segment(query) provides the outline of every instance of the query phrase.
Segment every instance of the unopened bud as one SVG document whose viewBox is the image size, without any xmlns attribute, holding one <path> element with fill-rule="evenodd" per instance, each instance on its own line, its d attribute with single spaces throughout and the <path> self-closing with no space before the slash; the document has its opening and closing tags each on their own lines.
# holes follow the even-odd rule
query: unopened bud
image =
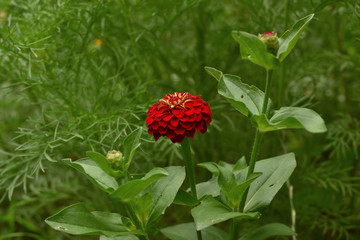
<svg viewBox="0 0 360 240">
<path fill-rule="evenodd" d="M 277 54 L 279 47 L 279 39 L 277 35 L 277 33 L 271 32 L 266 32 L 262 34 L 260 34 L 258 35 L 259 39 L 264 42 L 267 47 L 267 51 L 274 55 L 278 55 Z"/>
<path fill-rule="evenodd" d="M 112 150 L 110 152 L 109 150 L 106 157 L 109 162 L 110 162 L 111 166 L 114 170 L 122 170 L 123 156 L 121 152 L 120 151 Z"/>
</svg>

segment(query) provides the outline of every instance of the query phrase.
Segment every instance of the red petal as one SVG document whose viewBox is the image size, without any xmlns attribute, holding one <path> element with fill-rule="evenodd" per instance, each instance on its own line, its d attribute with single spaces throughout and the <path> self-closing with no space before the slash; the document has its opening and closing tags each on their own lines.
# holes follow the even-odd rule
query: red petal
<svg viewBox="0 0 360 240">
<path fill-rule="evenodd" d="M 157 133 L 153 133 L 155 134 L 153 135 L 155 139 L 156 142 L 161 136 L 161 135 Z"/>
<path fill-rule="evenodd" d="M 170 140 L 174 143 L 179 142 L 180 143 L 184 140 L 185 136 L 183 135 L 176 135 L 175 137 Z"/>
<path fill-rule="evenodd" d="M 167 116 L 162 119 L 167 122 L 171 120 L 170 119 L 175 115 L 170 114 L 168 115 Z"/>
<path fill-rule="evenodd" d="M 165 135 L 167 130 L 167 128 L 159 127 L 158 130 L 159 133 L 163 135 Z"/>
<path fill-rule="evenodd" d="M 180 124 L 187 130 L 189 130 L 195 127 L 194 123 L 188 122 L 186 122 L 180 121 Z"/>
<path fill-rule="evenodd" d="M 186 109 L 185 114 L 189 116 L 193 114 L 194 112 L 194 108 L 191 108 L 187 110 Z"/>
<path fill-rule="evenodd" d="M 186 130 L 186 134 L 185 132 L 186 137 L 188 137 L 193 138 L 195 133 L 195 129 L 190 129 L 192 130 Z"/>
<path fill-rule="evenodd" d="M 185 132 L 185 128 L 183 128 L 180 124 L 174 131 L 175 133 L 179 135 L 183 135 Z"/>
<path fill-rule="evenodd" d="M 160 122 L 159 120 L 159 125 L 164 128 L 166 128 L 168 124 L 169 123 L 162 120 Z"/>
<path fill-rule="evenodd" d="M 202 130 L 200 131 L 203 135 L 207 130 L 207 124 L 204 124 L 204 126 Z"/>
<path fill-rule="evenodd" d="M 201 120 L 201 121 L 197 123 L 196 128 L 196 130 L 201 132 L 206 124 L 204 121 L 205 120 Z"/>
<path fill-rule="evenodd" d="M 174 132 L 172 130 L 168 129 L 167 134 L 166 134 L 168 138 L 172 139 L 173 138 L 176 136 Z"/>
<path fill-rule="evenodd" d="M 179 120 L 179 119 L 175 117 L 171 119 L 170 124 L 171 126 L 176 127 L 178 126 Z"/>
</svg>

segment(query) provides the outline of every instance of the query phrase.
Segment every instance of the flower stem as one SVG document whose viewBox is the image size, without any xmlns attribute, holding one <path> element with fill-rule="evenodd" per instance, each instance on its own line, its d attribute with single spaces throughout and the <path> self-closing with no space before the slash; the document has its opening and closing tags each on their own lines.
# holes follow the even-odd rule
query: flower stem
<svg viewBox="0 0 360 240">
<path fill-rule="evenodd" d="M 188 177 L 191 191 L 192 196 L 197 199 L 196 181 L 195 176 L 195 168 L 194 163 L 192 159 L 191 153 L 190 144 L 186 136 L 183 141 L 181 143 L 182 148 L 185 160 L 187 172 Z M 202 240 L 201 231 L 197 231 L 197 238 L 198 240 Z"/>
<path fill-rule="evenodd" d="M 259 147 L 261 140 L 263 134 L 257 129 L 256 129 L 255 133 L 255 137 L 252 150 L 247 174 L 247 179 L 253 173 L 255 165 L 257 154 L 258 156 Z M 261 113 L 266 115 L 269 98 L 272 80 L 272 76 L 273 70 L 267 70 L 266 73 L 266 80 L 265 95 L 263 100 L 263 104 L 262 108 Z M 239 231 L 239 221 L 234 219 L 232 223 L 230 235 L 230 240 L 236 240 L 238 239 Z M 248 194 L 249 188 L 245 191 L 245 192 L 242 199 L 238 209 L 235 209 L 242 212 L 243 212 L 245 207 L 246 199 Z"/>
</svg>

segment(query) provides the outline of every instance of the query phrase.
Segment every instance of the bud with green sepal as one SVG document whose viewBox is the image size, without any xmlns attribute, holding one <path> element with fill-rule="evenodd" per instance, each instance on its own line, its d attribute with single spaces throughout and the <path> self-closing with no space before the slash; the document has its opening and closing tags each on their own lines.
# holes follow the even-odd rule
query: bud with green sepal
<svg viewBox="0 0 360 240">
<path fill-rule="evenodd" d="M 277 33 L 271 32 L 266 32 L 262 34 L 257 35 L 262 42 L 264 42 L 267 48 L 267 51 L 272 54 L 276 56 L 279 48 L 279 39 L 277 35 Z"/>
<path fill-rule="evenodd" d="M 106 157 L 109 162 L 110 162 L 112 169 L 116 171 L 123 170 L 123 155 L 120 151 L 112 150 L 110 152 L 109 150 Z"/>
</svg>

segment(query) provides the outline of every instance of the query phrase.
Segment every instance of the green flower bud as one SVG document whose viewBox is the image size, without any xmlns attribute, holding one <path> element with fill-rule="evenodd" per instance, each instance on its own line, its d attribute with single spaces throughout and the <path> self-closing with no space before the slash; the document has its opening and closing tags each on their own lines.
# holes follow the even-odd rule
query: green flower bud
<svg viewBox="0 0 360 240">
<path fill-rule="evenodd" d="M 112 150 L 110 152 L 109 150 L 106 157 L 109 162 L 110 162 L 111 166 L 114 170 L 122 170 L 123 168 L 123 156 L 121 152 L 120 151 Z"/>
<path fill-rule="evenodd" d="M 266 33 L 260 34 L 258 35 L 259 39 L 264 42 L 267 47 L 267 51 L 272 54 L 276 56 L 279 48 L 279 37 L 278 39 L 277 33 L 271 32 L 264 32 Z"/>
</svg>

